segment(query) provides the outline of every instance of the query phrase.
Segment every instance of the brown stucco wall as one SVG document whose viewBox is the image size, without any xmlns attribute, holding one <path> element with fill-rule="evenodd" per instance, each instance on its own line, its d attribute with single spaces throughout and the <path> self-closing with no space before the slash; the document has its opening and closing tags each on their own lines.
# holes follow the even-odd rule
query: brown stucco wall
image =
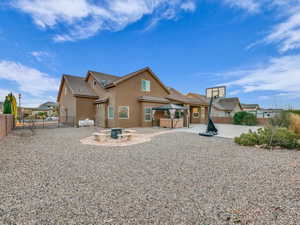
<svg viewBox="0 0 300 225">
<path fill-rule="evenodd" d="M 140 105 L 141 117 L 140 119 L 142 128 L 143 127 L 151 127 L 152 125 L 155 126 L 159 126 L 159 119 L 164 116 L 163 112 L 159 111 L 156 111 L 153 119 L 153 123 L 152 121 L 145 121 L 145 116 L 144 109 L 147 107 L 152 107 L 150 108 L 157 107 L 164 105 L 163 103 L 157 103 L 141 102 Z"/>
<path fill-rule="evenodd" d="M 8 115 L 0 114 L 0 140 L 4 137 L 8 135 L 14 127 L 14 119 L 12 115 Z"/>
<path fill-rule="evenodd" d="M 208 114 L 208 108 L 205 106 L 191 106 L 190 111 L 190 119 L 191 123 L 205 123 L 207 122 Z M 193 115 L 192 108 L 196 108 L 195 107 L 199 109 L 199 118 L 197 118 L 193 117 Z"/>
<path fill-rule="evenodd" d="M 137 127 L 145 125 L 150 126 L 142 121 L 143 111 L 140 102 L 136 99 L 140 96 L 145 96 L 166 97 L 168 94 L 168 92 L 150 75 L 148 71 L 146 71 L 129 79 L 121 83 L 116 87 L 112 88 L 115 94 L 115 120 L 114 127 Z M 129 119 L 118 119 L 118 106 L 129 106 L 130 110 L 129 115 Z M 150 80 L 151 84 L 151 92 L 145 92 L 141 91 L 141 80 L 143 79 Z"/>
<path fill-rule="evenodd" d="M 94 104 L 95 100 L 95 99 L 86 98 L 80 97 L 76 97 L 76 124 L 77 124 L 79 120 L 89 119 L 91 120 L 95 120 L 96 110 L 96 105 Z"/>
<path fill-rule="evenodd" d="M 108 98 L 108 103 L 106 104 L 105 102 L 105 110 L 106 122 L 105 120 L 106 127 L 116 127 L 117 125 L 116 121 L 114 120 L 108 120 L 107 111 L 108 104 L 113 106 L 115 110 L 114 109 L 115 114 L 114 117 L 117 118 L 116 107 L 116 95 L 115 88 L 106 89 L 102 88 L 100 84 L 98 82 L 95 87 L 94 89 L 93 87 L 93 83 L 94 79 L 93 76 L 89 75 L 87 80 L 88 84 L 95 92 L 99 97 L 100 98 Z M 100 114 L 98 107 L 96 105 L 95 112 L 96 112 L 95 116 L 95 120 L 96 124 L 100 124 L 99 117 L 100 117 L 99 113 Z"/>
<path fill-rule="evenodd" d="M 59 108 L 59 118 L 61 122 L 66 123 L 74 123 L 74 122 L 76 118 L 76 100 L 74 96 L 72 94 L 70 88 L 65 84 L 67 83 L 63 81 L 62 87 L 62 91 L 59 100 L 58 98 Z M 67 89 L 67 93 L 65 96 L 65 86 Z M 67 113 L 66 115 L 66 110 L 64 109 L 67 109 Z"/>
</svg>

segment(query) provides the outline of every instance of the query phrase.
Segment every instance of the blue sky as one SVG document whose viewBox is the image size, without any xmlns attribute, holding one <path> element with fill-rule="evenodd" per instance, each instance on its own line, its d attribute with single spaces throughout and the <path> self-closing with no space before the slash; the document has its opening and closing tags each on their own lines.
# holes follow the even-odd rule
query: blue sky
<svg viewBox="0 0 300 225">
<path fill-rule="evenodd" d="M 35 106 L 47 100 L 55 100 L 62 73 L 84 76 L 88 69 L 118 75 L 124 75 L 149 65 L 167 86 L 171 86 L 185 93 L 190 92 L 204 93 L 205 88 L 226 83 L 228 90 L 228 96 L 238 96 L 243 103 L 258 103 L 265 107 L 300 107 L 300 0 L 154 0 L 0 0 L 0 100 L 10 91 L 23 94 L 23 103 L 28 106 Z"/>
</svg>

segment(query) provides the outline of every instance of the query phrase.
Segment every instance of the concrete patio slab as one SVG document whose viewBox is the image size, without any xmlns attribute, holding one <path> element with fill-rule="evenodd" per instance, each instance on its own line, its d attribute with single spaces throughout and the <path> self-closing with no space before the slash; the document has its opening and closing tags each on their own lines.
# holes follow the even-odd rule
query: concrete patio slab
<svg viewBox="0 0 300 225">
<path fill-rule="evenodd" d="M 250 131 L 248 130 L 256 131 L 260 128 L 262 128 L 262 126 L 244 126 L 228 124 L 215 124 L 219 132 L 218 137 L 229 138 L 233 138 L 239 136 L 243 133 L 246 133 Z M 177 129 L 177 131 L 188 132 L 192 133 L 196 133 L 205 132 L 206 130 L 207 125 L 205 124 L 191 124 L 190 128 L 185 128 Z"/>
</svg>

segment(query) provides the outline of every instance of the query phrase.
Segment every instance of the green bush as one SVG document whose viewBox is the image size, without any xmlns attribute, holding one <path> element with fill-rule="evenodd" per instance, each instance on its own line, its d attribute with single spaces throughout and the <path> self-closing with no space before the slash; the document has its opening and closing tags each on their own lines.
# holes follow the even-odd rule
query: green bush
<svg viewBox="0 0 300 225">
<path fill-rule="evenodd" d="M 238 112 L 234 115 L 233 120 L 234 124 L 239 125 L 250 125 L 248 126 L 256 125 L 257 123 L 257 119 L 255 115 L 251 113 L 244 111 L 240 111 L 242 112 Z"/>
<path fill-rule="evenodd" d="M 236 137 L 235 140 L 236 143 L 244 146 L 253 146 L 258 145 L 268 147 L 273 147 L 277 146 L 285 148 L 290 149 L 300 148 L 300 146 L 296 134 L 290 131 L 286 128 L 272 128 L 268 127 L 270 128 L 262 128 L 257 131 L 259 132 L 254 132 L 250 131 L 249 133 L 243 134 L 239 137 Z"/>
<path fill-rule="evenodd" d="M 258 140 L 258 136 L 256 132 L 249 131 L 251 132 L 243 134 L 239 137 L 237 137 L 235 138 L 235 142 L 240 145 L 247 146 L 254 146 L 259 144 Z"/>
</svg>

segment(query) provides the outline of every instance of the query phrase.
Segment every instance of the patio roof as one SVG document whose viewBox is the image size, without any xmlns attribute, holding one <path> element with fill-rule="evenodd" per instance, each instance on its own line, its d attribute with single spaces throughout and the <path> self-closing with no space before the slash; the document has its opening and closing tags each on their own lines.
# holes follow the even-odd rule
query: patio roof
<svg viewBox="0 0 300 225">
<path fill-rule="evenodd" d="M 153 107 L 152 110 L 168 110 L 172 109 L 179 110 L 187 110 L 187 108 L 185 107 L 179 106 L 181 105 L 171 104 L 166 104 L 168 105 L 164 105 L 159 107 Z"/>
</svg>

